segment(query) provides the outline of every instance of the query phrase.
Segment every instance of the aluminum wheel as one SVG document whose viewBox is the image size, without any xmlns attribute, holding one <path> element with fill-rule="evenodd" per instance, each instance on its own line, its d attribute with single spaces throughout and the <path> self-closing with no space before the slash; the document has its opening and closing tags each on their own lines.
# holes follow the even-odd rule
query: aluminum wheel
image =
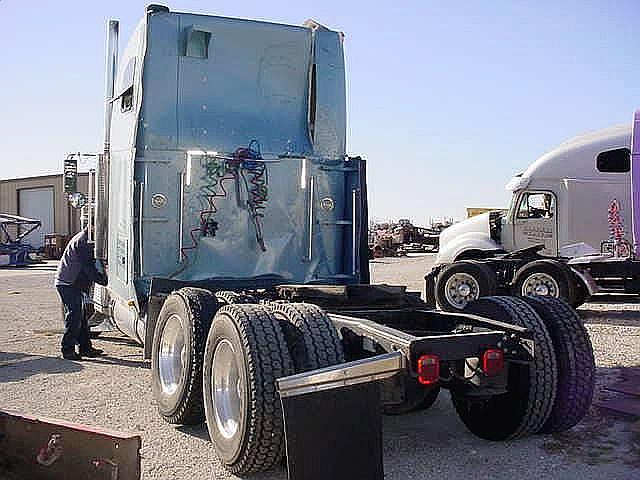
<svg viewBox="0 0 640 480">
<path fill-rule="evenodd" d="M 182 381 L 184 368 L 188 360 L 186 357 L 187 353 L 182 319 L 177 315 L 173 313 L 168 319 L 164 327 L 160 343 L 160 348 L 158 364 L 159 368 L 159 376 L 162 389 L 165 394 L 170 395 L 174 394 L 178 389 Z"/>
<path fill-rule="evenodd" d="M 558 298 L 560 290 L 558 283 L 554 277 L 546 273 L 538 272 L 540 273 L 534 273 L 528 276 L 524 281 L 522 285 L 521 292 L 521 296 L 549 296 Z"/>
<path fill-rule="evenodd" d="M 242 413 L 246 401 L 245 397 L 246 393 L 242 383 L 242 379 L 237 361 L 237 355 L 231 342 L 223 338 L 216 346 L 213 357 L 213 375 L 211 375 L 211 386 L 215 418 L 218 430 L 227 439 L 233 438 L 239 430 Z"/>
<path fill-rule="evenodd" d="M 444 292 L 446 300 L 453 306 L 458 309 L 463 309 L 470 302 L 479 298 L 480 287 L 478 282 L 471 274 L 460 272 L 452 275 L 446 280 Z"/>
</svg>

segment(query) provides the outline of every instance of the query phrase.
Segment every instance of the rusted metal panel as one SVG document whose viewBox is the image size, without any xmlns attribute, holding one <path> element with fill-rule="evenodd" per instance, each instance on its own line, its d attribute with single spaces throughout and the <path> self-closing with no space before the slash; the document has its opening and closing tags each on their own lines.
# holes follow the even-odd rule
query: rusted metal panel
<svg viewBox="0 0 640 480">
<path fill-rule="evenodd" d="M 107 480 L 132 480 L 140 478 L 140 455 L 141 439 L 140 435 L 117 432 L 52 419 L 35 417 L 5 410 L 0 410 L 0 476 L 11 479 L 16 478 L 35 480 L 55 479 L 57 480 L 78 479 Z"/>
</svg>

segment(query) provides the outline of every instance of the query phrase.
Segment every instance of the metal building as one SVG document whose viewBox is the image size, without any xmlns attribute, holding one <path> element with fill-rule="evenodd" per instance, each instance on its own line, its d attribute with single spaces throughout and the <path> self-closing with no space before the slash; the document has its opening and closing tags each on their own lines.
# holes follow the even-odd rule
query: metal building
<svg viewBox="0 0 640 480">
<path fill-rule="evenodd" d="M 44 246 L 44 236 L 50 234 L 71 235 L 80 229 L 79 211 L 70 207 L 63 189 L 63 179 L 62 174 L 57 174 L 0 180 L 0 212 L 37 219 L 42 222 L 41 227 L 27 236 L 25 241 L 37 248 Z M 79 191 L 87 192 L 88 178 L 87 173 L 79 173 L 78 178 Z"/>
</svg>

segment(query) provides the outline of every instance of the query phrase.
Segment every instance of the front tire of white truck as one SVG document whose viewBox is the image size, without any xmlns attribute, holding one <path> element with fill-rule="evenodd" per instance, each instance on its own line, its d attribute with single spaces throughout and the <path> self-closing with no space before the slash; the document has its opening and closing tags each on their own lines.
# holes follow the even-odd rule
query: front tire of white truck
<svg viewBox="0 0 640 480">
<path fill-rule="evenodd" d="M 435 288 L 437 305 L 444 311 L 455 312 L 461 311 L 470 303 L 482 297 L 495 295 L 497 288 L 497 280 L 495 272 L 488 266 L 482 263 L 471 260 L 462 260 L 445 267 L 438 275 Z"/>
<path fill-rule="evenodd" d="M 202 387 L 208 431 L 219 459 L 232 474 L 240 475 L 267 470 L 279 464 L 284 454 L 284 422 L 278 393 L 276 389 L 276 379 L 293 374 L 294 368 L 279 322 L 267 308 L 261 305 L 238 304 L 223 306 L 215 316 L 206 344 Z"/>
<path fill-rule="evenodd" d="M 158 316 L 154 334 L 152 350 L 152 389 L 159 413 L 167 423 L 192 425 L 201 423 L 205 419 L 201 386 L 202 380 L 202 363 L 207 335 L 218 305 L 215 296 L 209 291 L 196 288 L 182 288 L 167 297 Z"/>
</svg>

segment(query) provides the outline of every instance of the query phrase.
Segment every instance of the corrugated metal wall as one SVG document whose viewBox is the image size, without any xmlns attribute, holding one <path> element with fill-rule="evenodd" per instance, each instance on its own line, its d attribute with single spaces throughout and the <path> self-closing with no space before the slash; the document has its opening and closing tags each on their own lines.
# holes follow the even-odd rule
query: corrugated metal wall
<svg viewBox="0 0 640 480">
<path fill-rule="evenodd" d="M 76 232 L 80 229 L 79 211 L 70 207 L 63 191 L 63 186 L 62 175 L 47 175 L 43 176 L 4 180 L 0 180 L 0 212 L 15 215 L 19 215 L 19 191 L 25 189 L 30 189 L 48 187 L 52 187 L 54 192 L 53 196 L 54 226 L 55 232 L 40 232 L 44 234 L 53 233 L 68 235 Z M 81 192 L 86 194 L 88 185 L 88 174 L 78 174 L 78 186 Z"/>
</svg>

